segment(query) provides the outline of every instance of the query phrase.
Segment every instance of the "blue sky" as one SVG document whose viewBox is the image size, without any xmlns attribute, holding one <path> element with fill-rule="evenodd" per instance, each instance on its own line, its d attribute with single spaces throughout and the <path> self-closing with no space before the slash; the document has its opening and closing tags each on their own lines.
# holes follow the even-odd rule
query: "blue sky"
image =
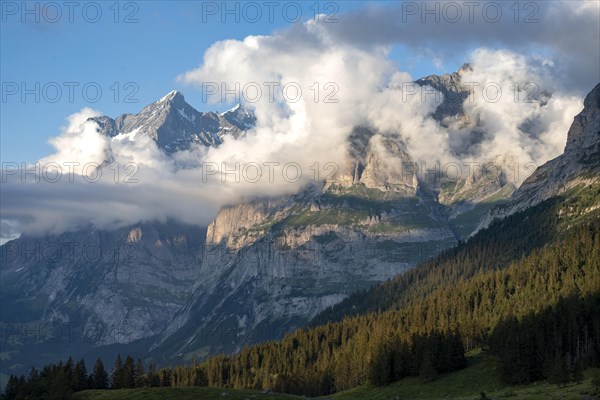
<svg viewBox="0 0 600 400">
<path fill-rule="evenodd" d="M 188 0 L 184 1 L 114 1 L 70 2 L 1 1 L 0 76 L 2 87 L 0 125 L 1 162 L 31 162 L 51 153 L 48 138 L 58 135 L 66 117 L 87 106 L 112 117 L 125 113 L 134 113 L 173 89 L 181 90 L 190 104 L 202 111 L 226 109 L 228 104 L 203 105 L 200 90 L 175 81 L 176 77 L 201 65 L 205 51 L 215 42 L 230 39 L 242 39 L 249 35 L 267 35 L 314 18 L 315 12 L 333 14 L 341 21 L 330 29 L 334 40 L 345 40 L 367 48 L 382 45 L 391 48 L 389 57 L 399 68 L 417 78 L 431 74 L 455 71 L 467 60 L 471 51 L 477 47 L 504 48 L 528 55 L 554 56 L 558 75 L 567 89 L 584 95 L 599 78 L 598 25 L 600 7 L 579 7 L 585 3 L 479 1 L 474 23 L 468 21 L 466 8 L 458 22 L 434 22 L 430 15 L 423 24 L 418 14 L 410 16 L 405 7 L 457 4 L 461 2 L 367 1 L 289 1 L 257 2 Z M 482 12 L 490 2 L 503 8 L 502 19 L 493 22 Z M 23 89 L 33 90 L 34 94 L 23 95 Z M 536 22 L 527 21 L 532 14 Z"/>
<path fill-rule="evenodd" d="M 9 232 L 59 232 L 91 221 L 99 228 L 143 220 L 173 218 L 201 224 L 209 223 L 220 206 L 237 202 L 244 196 L 290 193 L 287 181 L 237 187 L 215 181 L 208 185 L 193 185 L 202 179 L 202 161 L 253 161 L 301 162 L 305 169 L 317 162 L 345 165 L 349 126 L 363 125 L 398 134 L 416 161 L 455 161 L 462 157 L 493 157 L 513 154 L 522 165 L 543 163 L 559 154 L 574 116 L 581 110 L 583 96 L 600 81 L 600 5 L 597 1 L 561 2 L 450 1 L 314 2 L 133 1 L 113 2 L 0 1 L 1 114 L 0 119 L 1 162 L 6 163 L 34 162 L 43 158 L 48 162 L 100 163 L 110 160 L 141 165 L 146 182 L 129 190 L 113 181 L 95 185 L 22 185 L 24 179 L 3 183 L 1 194 L 3 220 L 19 226 Z M 94 133 L 92 124 L 81 125 L 92 109 L 114 118 L 123 113 L 135 113 L 174 89 L 182 91 L 191 105 L 202 111 L 222 111 L 232 104 L 203 104 L 199 86 L 205 82 L 240 82 L 264 79 L 279 81 L 295 79 L 309 87 L 315 78 L 339 83 L 338 104 L 306 100 L 298 104 L 274 104 L 264 99 L 253 106 L 259 119 L 257 129 L 212 149 L 197 149 L 168 159 L 143 135 L 110 139 Z M 455 71 L 467 60 L 474 68 L 463 76 L 472 84 L 496 83 L 506 94 L 493 101 L 479 93 L 465 110 L 486 129 L 485 142 L 472 147 L 468 125 L 464 129 L 446 128 L 430 118 L 434 104 L 421 98 L 405 99 L 398 85 L 429 74 Z M 515 89 L 526 83 L 553 96 L 542 109 L 534 102 L 513 101 Z M 466 3 L 479 7 L 472 19 L 466 8 L 458 20 L 429 15 L 432 6 L 442 10 Z M 218 14 L 251 3 L 264 14 L 252 23 L 255 14 Z M 319 13 L 336 11 L 337 23 L 318 22 L 300 25 L 314 18 L 317 4 Z M 285 6 L 301 4 L 301 18 L 283 12 Z M 520 129 L 524 124 L 542 128 L 532 136 Z M 276 4 L 272 20 L 268 17 L 269 4 Z M 241 42 L 248 35 L 268 35 Z M 409 11 L 408 7 L 421 7 L 421 13 Z M 69 129 L 61 129 L 70 115 Z M 392 63 L 402 72 L 395 75 Z M 23 96 L 23 88 L 34 92 Z M 56 148 L 47 144 L 51 137 Z"/>
<path fill-rule="evenodd" d="M 285 16 L 282 8 L 274 8 L 272 22 L 268 16 L 268 8 L 262 8 L 263 17 L 252 23 L 254 9 L 239 10 L 240 22 L 235 22 L 235 15 L 225 15 L 226 21 L 222 22 L 222 15 L 213 15 L 210 6 L 194 1 L 147 1 L 143 2 L 119 2 L 117 15 L 113 2 L 98 2 L 88 7 L 84 1 L 71 10 L 59 2 L 61 17 L 48 3 L 30 2 L 27 7 L 35 12 L 23 15 L 22 2 L 13 2 L 17 9 L 4 3 L 1 30 L 1 77 L 3 93 L 1 108 L 1 157 L 3 162 L 33 161 L 49 153 L 51 149 L 47 142 L 48 137 L 57 135 L 67 116 L 85 107 L 90 107 L 112 117 L 125 113 L 133 113 L 174 88 L 181 90 L 190 104 L 201 110 L 215 107 L 202 104 L 202 98 L 198 90 L 176 82 L 176 76 L 199 65 L 205 50 L 216 41 L 227 39 L 241 39 L 248 35 L 266 35 L 293 23 L 295 8 L 288 8 Z M 416 76 L 439 72 L 428 58 L 411 57 L 397 47 L 392 53 L 392 58 L 398 61 L 402 68 Z M 328 2 L 322 2 L 320 12 L 335 11 L 339 14 L 365 6 L 363 1 L 338 2 L 337 10 Z M 301 22 L 313 17 L 316 8 L 314 2 L 296 2 L 303 5 Z M 39 103 L 31 93 L 22 100 L 22 85 L 39 93 Z M 96 23 L 96 4 L 100 5 L 101 15 Z M 69 99 L 69 85 L 73 85 L 73 97 Z M 456 65 L 447 65 L 449 71 L 461 63 L 456 60 Z M 96 96 L 96 87 L 100 87 L 102 95 Z M 87 93 L 83 93 L 83 86 L 89 83 Z M 233 10 L 236 3 L 229 2 Z M 57 85 L 61 91 L 60 96 L 56 89 Z M 212 2 L 220 7 L 222 3 Z"/>
</svg>

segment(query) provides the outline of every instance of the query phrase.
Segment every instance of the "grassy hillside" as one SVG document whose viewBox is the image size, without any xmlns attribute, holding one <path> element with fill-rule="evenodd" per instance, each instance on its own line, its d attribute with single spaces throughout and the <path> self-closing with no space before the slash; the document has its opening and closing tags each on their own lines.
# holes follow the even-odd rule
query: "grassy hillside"
<svg viewBox="0 0 600 400">
<path fill-rule="evenodd" d="M 218 388 L 196 387 L 189 387 L 185 388 L 155 388 L 133 389 L 105 390 L 90 390 L 76 393 L 73 397 L 74 400 L 215 400 L 219 399 L 236 400 L 287 400 L 300 399 L 302 397 L 285 394 L 264 394 L 258 391 L 224 389 Z"/>
</svg>

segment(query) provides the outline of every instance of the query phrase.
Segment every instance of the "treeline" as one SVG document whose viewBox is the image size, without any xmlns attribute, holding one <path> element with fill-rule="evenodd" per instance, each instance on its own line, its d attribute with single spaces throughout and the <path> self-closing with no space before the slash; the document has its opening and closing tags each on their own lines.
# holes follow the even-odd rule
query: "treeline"
<svg viewBox="0 0 600 400">
<path fill-rule="evenodd" d="M 111 389 L 171 386 L 171 376 L 165 371 L 157 371 L 155 364 L 150 364 L 146 370 L 140 358 L 136 363 L 130 355 L 126 357 L 124 362 L 119 354 L 115 361 L 114 366 L 110 375 L 106 370 L 102 359 L 98 358 L 93 367 L 93 371 L 89 374 L 84 360 L 75 363 L 71 357 L 65 362 L 47 365 L 40 372 L 33 366 L 28 376 L 10 376 L 1 399 L 6 400 L 58 400 L 69 399 L 73 393 L 90 389 Z"/>
<path fill-rule="evenodd" d="M 338 327 L 331 327 L 328 333 L 320 332 L 317 336 L 305 335 L 288 338 L 282 343 L 270 343 L 244 349 L 240 354 L 230 357 L 224 356 L 214 357 L 196 367 L 179 372 L 188 376 L 194 374 L 202 379 L 195 384 L 221 387 L 244 388 L 259 390 L 266 388 L 278 392 L 318 396 L 352 388 L 365 383 L 385 385 L 409 376 L 420 376 L 425 380 L 466 367 L 466 361 L 461 337 L 456 333 L 433 332 L 429 334 L 402 337 L 393 332 L 372 327 L 374 337 L 347 347 L 343 346 L 345 333 Z"/>
<path fill-rule="evenodd" d="M 75 364 L 72 358 L 69 358 L 67 362 L 63 363 L 46 365 L 40 372 L 34 366 L 30 371 L 28 377 L 22 376 L 19 377 L 12 375 L 9 378 L 2 397 L 3 400 L 25 400 L 29 399 L 42 400 L 61 400 L 70 398 L 72 393 L 88 389 L 105 389 L 109 387 L 109 377 L 100 358 L 96 361 L 92 373 L 88 374 L 87 368 L 84 360 L 82 359 Z"/>
<path fill-rule="evenodd" d="M 129 388 L 207 386 L 261 389 L 267 388 L 279 392 L 319 395 L 342 389 L 336 385 L 335 379 L 341 379 L 342 375 L 351 372 L 345 365 L 333 373 L 325 373 L 316 369 L 311 371 L 309 364 L 289 364 L 290 368 L 286 368 L 285 357 L 276 358 L 269 354 L 272 349 L 269 345 L 245 349 L 238 357 L 214 357 L 203 363 L 157 370 L 152 363 L 146 370 L 141 360 L 135 361 L 128 355 L 124 362 L 119 354 L 109 377 L 100 358 L 96 363 L 93 373 L 88 375 L 84 360 L 79 361 L 74 367 L 72 357 L 65 363 L 47 365 L 40 373 L 33 367 L 28 377 L 10 376 L 2 400 L 22 400 L 31 399 L 42 400 L 69 399 L 74 392 L 90 389 L 114 389 Z M 435 332 L 427 335 L 413 336 L 406 342 L 397 337 L 381 337 L 370 351 L 360 377 L 347 374 L 344 389 L 366 382 L 378 385 L 385 385 L 408 376 L 420 376 L 426 381 L 440 374 L 454 371 L 467 366 L 462 340 L 457 333 L 445 334 Z M 279 368 L 281 373 L 270 373 Z M 259 368 L 264 361 L 266 368 Z"/>
</svg>

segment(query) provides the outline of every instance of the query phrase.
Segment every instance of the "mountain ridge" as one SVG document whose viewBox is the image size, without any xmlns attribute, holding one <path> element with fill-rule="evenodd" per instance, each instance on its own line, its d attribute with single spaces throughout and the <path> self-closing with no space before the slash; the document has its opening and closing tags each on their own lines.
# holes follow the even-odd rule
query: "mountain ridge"
<svg viewBox="0 0 600 400">
<path fill-rule="evenodd" d="M 99 125 L 98 132 L 109 137 L 114 137 L 120 134 L 130 134 L 140 132 L 146 135 L 156 142 L 158 147 L 169 155 L 179 151 L 189 149 L 191 145 L 198 144 L 207 147 L 216 147 L 221 144 L 225 135 L 230 135 L 237 138 L 244 131 L 254 126 L 256 119 L 253 113 L 240 106 L 223 113 L 207 112 L 200 112 L 186 102 L 184 96 L 179 91 L 173 90 L 157 101 L 146 106 L 138 114 L 123 114 L 114 119 L 106 116 L 88 118 Z"/>
<path fill-rule="evenodd" d="M 236 351 L 248 344 L 280 337 L 288 331 L 305 324 L 322 310 L 341 301 L 352 293 L 388 279 L 466 238 L 480 224 L 480 219 L 494 204 L 505 201 L 515 188 L 501 176 L 489 179 L 482 173 L 459 182 L 429 182 L 421 180 L 417 172 L 397 171 L 388 169 L 378 146 L 401 165 L 414 163 L 404 144 L 393 137 L 365 127 L 357 127 L 350 134 L 349 165 L 338 174 L 323 182 L 316 183 L 294 195 L 255 200 L 223 207 L 201 238 L 195 237 L 196 255 L 185 262 L 185 273 L 193 277 L 185 285 L 186 298 L 175 308 L 161 311 L 160 328 L 128 332 L 127 341 L 147 340 L 156 357 L 190 358 L 193 354 L 206 355 L 221 351 Z M 256 120 L 252 113 L 239 106 L 224 113 L 200 113 L 186 103 L 183 95 L 175 91 L 145 107 L 137 114 L 93 118 L 100 132 L 109 137 L 140 132 L 152 138 L 163 152 L 169 155 L 195 144 L 217 147 L 225 135 L 242 135 Z M 82 272 L 69 259 L 62 268 L 71 272 L 62 279 L 75 283 Z M 138 225 L 122 229 L 128 232 L 113 240 L 126 242 L 139 238 Z M 151 255 L 157 252 L 154 242 L 142 243 L 142 253 Z M 16 300 L 32 290 L 19 283 L 14 292 Z M 159 228 L 175 233 L 186 229 L 175 223 Z M 22 266 L 10 262 L 3 270 L 15 275 Z M 43 294 L 44 277 L 30 279 Z M 68 311 L 62 314 L 47 314 L 48 318 L 68 319 Z M 142 241 L 149 237 L 143 230 L 154 231 L 158 228 L 140 228 Z M 160 271 L 169 272 L 169 265 L 156 266 Z M 122 313 L 137 309 L 123 304 Z M 69 295 L 62 297 L 60 289 L 58 300 L 68 301 Z M 224 332 L 229 335 L 228 344 L 222 341 Z M 101 301 L 89 301 L 91 309 Z M 98 269 L 109 268 L 103 260 Z M 32 239 L 24 237 L 10 245 Z M 128 297 L 117 291 L 117 299 Z M 128 284 L 135 286 L 137 282 L 129 279 Z"/>
</svg>

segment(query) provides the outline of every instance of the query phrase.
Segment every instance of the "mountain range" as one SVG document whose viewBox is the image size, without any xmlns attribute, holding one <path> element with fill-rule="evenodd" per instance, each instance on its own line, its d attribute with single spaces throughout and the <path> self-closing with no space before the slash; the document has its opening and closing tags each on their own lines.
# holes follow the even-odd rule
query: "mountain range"
<svg viewBox="0 0 600 400">
<path fill-rule="evenodd" d="M 432 179 L 413 169 L 390 169 L 386 161 L 390 156 L 398 166 L 416 165 L 405 145 L 370 127 L 356 126 L 348 136 L 348 165 L 323 182 L 315 182 L 294 195 L 254 199 L 223 207 L 207 227 L 190 226 L 180 221 L 138 224 L 115 230 L 87 229 L 44 237 L 23 236 L 2 246 L 1 288 L 2 342 L 8 356 L 2 358 L 2 371 L 20 371 L 34 351 L 51 360 L 70 353 L 93 354 L 103 351 L 114 352 L 127 345 L 139 350 L 139 354 L 170 362 L 225 352 L 235 352 L 249 344 L 277 338 L 308 323 L 320 313 L 358 291 L 384 281 L 453 246 L 494 222 L 579 185 L 597 184 L 600 174 L 600 84 L 585 99 L 584 108 L 571 125 L 564 154 L 538 168 L 519 188 L 503 172 L 492 177 L 482 172 L 454 181 L 442 176 Z M 150 137 L 167 156 L 194 145 L 218 148 L 227 134 L 238 138 L 257 124 L 252 111 L 240 106 L 224 113 L 198 112 L 175 90 L 134 115 L 92 118 L 101 134 L 111 137 L 139 132 Z M 460 84 L 461 73 L 470 67 L 466 65 L 454 74 L 422 78 L 416 82 L 462 98 L 468 94 Z M 461 101 L 443 102 L 432 116 L 442 124 L 450 116 L 463 117 Z M 473 137 L 481 129 L 474 121 L 464 121 L 473 124 Z M 382 146 L 370 145 L 377 134 Z M 595 203 L 589 213 L 600 207 Z"/>
</svg>

